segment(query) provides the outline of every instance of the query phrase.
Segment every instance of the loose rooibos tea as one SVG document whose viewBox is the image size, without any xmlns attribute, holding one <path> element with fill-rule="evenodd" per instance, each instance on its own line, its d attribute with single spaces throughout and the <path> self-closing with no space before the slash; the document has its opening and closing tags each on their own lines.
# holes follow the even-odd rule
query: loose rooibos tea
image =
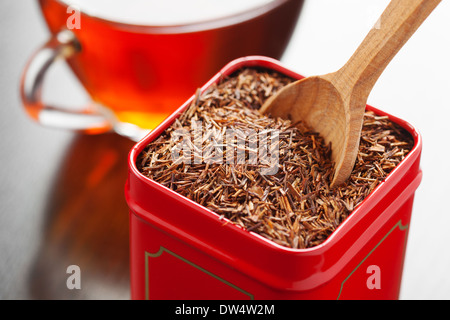
<svg viewBox="0 0 450 320">
<path fill-rule="evenodd" d="M 137 159 L 137 167 L 146 176 L 217 213 L 243 228 L 257 233 L 279 244 L 294 248 L 309 248 L 322 243 L 393 169 L 413 147 L 412 137 L 403 129 L 386 118 L 366 111 L 358 156 L 350 178 L 346 183 L 334 189 L 329 188 L 333 172 L 333 164 L 330 159 L 331 146 L 325 144 L 321 137 L 301 123 L 292 123 L 288 120 L 271 118 L 260 114 L 258 110 L 267 98 L 293 80 L 277 73 L 254 69 L 245 69 L 222 81 L 195 99 L 190 107 L 157 139 L 150 143 Z"/>
</svg>

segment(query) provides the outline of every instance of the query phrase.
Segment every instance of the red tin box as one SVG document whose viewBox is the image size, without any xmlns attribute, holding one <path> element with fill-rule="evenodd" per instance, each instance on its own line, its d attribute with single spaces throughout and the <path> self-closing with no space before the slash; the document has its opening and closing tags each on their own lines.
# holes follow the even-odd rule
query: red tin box
<svg viewBox="0 0 450 320">
<path fill-rule="evenodd" d="M 367 108 L 379 115 L 386 115 L 411 133 L 415 141 L 414 147 L 407 156 L 391 173 L 352 213 L 325 242 L 315 247 L 306 249 L 293 249 L 281 246 L 254 233 L 220 219 L 219 215 L 140 174 L 135 165 L 136 158 L 149 142 L 157 138 L 193 100 L 193 96 L 154 130 L 133 147 L 129 155 L 129 174 L 125 189 L 126 199 L 129 206 L 130 228 L 131 299 L 356 299 L 398 299 L 405 253 L 415 191 L 420 183 L 422 175 L 419 164 L 422 145 L 419 133 L 407 122 L 367 105 Z M 228 64 L 203 87 L 202 91 L 219 80 L 222 75 L 229 75 L 243 67 L 262 67 L 274 70 L 297 79 L 302 76 L 282 66 L 279 61 L 264 57 L 256 56 L 237 59 Z M 368 285 L 370 278 L 376 271 L 380 286 L 376 288 Z"/>
</svg>

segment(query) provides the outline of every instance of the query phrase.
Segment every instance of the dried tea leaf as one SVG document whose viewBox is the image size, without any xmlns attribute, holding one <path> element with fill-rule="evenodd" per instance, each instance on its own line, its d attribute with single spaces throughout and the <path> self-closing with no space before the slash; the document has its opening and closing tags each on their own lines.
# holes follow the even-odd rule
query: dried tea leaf
<svg viewBox="0 0 450 320">
<path fill-rule="evenodd" d="M 246 68 L 225 79 L 201 95 L 198 92 L 190 107 L 167 129 L 139 155 L 136 164 L 142 174 L 215 212 L 234 223 L 284 246 L 301 249 L 315 246 L 323 242 L 394 168 L 402 161 L 414 145 L 412 136 L 385 116 L 379 116 L 369 111 L 365 113 L 358 155 L 352 174 L 346 183 L 332 190 L 330 185 L 334 164 L 330 161 L 331 145 L 326 145 L 321 137 L 302 123 L 292 123 L 288 120 L 270 118 L 257 112 L 265 100 L 293 80 L 277 73 L 261 69 Z M 260 170 L 270 168 L 270 162 L 253 162 L 258 153 L 255 145 L 269 143 L 273 133 L 278 131 L 278 142 L 269 146 L 274 150 L 278 150 L 278 165 L 274 174 L 268 175 L 262 174 Z M 228 128 L 237 133 L 234 139 L 220 140 Z M 247 143 L 240 143 L 241 136 L 247 137 Z M 180 140 L 185 142 L 185 149 L 179 147 Z M 204 132 L 198 132 L 199 124 L 203 125 Z M 173 159 L 174 151 L 178 152 L 179 158 Z M 182 131 L 178 140 L 172 138 Z"/>
</svg>

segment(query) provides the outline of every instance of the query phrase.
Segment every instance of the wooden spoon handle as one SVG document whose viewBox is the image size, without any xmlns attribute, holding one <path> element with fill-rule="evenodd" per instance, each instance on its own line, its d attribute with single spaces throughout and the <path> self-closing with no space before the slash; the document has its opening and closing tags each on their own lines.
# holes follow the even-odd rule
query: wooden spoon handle
<svg viewBox="0 0 450 320">
<path fill-rule="evenodd" d="M 442 0 L 392 0 L 387 7 L 376 24 L 371 30 L 353 55 L 348 61 L 340 70 L 333 74 L 333 83 L 344 92 L 348 93 L 348 97 L 358 95 L 367 99 L 371 91 L 377 80 L 391 60 L 433 10 Z"/>
</svg>

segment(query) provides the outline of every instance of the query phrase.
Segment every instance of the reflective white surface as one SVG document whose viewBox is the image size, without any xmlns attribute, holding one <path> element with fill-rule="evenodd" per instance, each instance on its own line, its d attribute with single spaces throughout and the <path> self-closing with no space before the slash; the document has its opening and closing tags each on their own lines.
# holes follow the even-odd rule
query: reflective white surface
<svg viewBox="0 0 450 320">
<path fill-rule="evenodd" d="M 375 86 L 369 99 L 369 104 L 408 121 L 420 131 L 423 137 L 422 169 L 424 176 L 416 194 L 409 235 L 401 294 L 401 299 L 450 299 L 450 210 L 447 203 L 448 191 L 450 153 L 447 141 L 447 134 L 450 112 L 448 93 L 450 89 L 450 2 L 444 0 L 401 50 L 387 68 Z M 48 218 L 44 215 L 50 195 L 47 187 L 58 173 L 54 171 L 72 141 L 73 133 L 45 128 L 34 123 L 24 115 L 17 90 L 21 69 L 32 52 L 48 38 L 48 31 L 40 15 L 35 1 L 2 0 L 0 4 L 0 38 L 2 42 L 0 53 L 0 92 L 2 96 L 2 107 L 0 111 L 0 143 L 2 147 L 0 175 L 2 200 L 0 204 L 0 250 L 2 257 L 0 264 L 0 299 L 25 299 L 37 297 L 30 289 L 34 266 Z M 341 67 L 351 55 L 388 4 L 389 0 L 306 0 L 300 21 L 287 51 L 282 60 L 290 68 L 306 76 L 331 72 Z M 66 101 L 75 106 L 83 104 L 85 97 L 78 83 L 65 65 L 61 65 L 50 73 L 47 93 L 50 102 Z M 128 298 L 128 283 L 122 291 L 112 284 L 86 282 L 88 285 L 77 298 L 91 299 L 104 298 L 109 299 Z M 49 283 L 41 280 L 39 290 L 54 289 Z M 55 274 L 65 276 L 65 271 L 57 266 Z M 27 178 L 19 181 L 14 177 L 19 173 Z M 24 154 L 33 156 L 31 162 Z"/>
<path fill-rule="evenodd" d="M 442 1 L 391 62 L 377 82 L 368 100 L 368 104 L 406 120 L 418 129 L 423 138 L 423 149 L 421 163 L 423 179 L 416 193 L 411 222 L 400 299 L 450 299 L 450 214 L 448 189 L 450 178 L 450 151 L 447 140 L 450 120 L 450 106 L 448 94 L 450 90 L 450 1 Z M 306 76 L 331 72 L 341 67 L 353 53 L 389 2 L 388 0 L 373 0 L 369 1 L 353 0 L 308 0 L 305 4 L 300 21 L 289 47 L 282 60 L 290 68 Z"/>
</svg>

